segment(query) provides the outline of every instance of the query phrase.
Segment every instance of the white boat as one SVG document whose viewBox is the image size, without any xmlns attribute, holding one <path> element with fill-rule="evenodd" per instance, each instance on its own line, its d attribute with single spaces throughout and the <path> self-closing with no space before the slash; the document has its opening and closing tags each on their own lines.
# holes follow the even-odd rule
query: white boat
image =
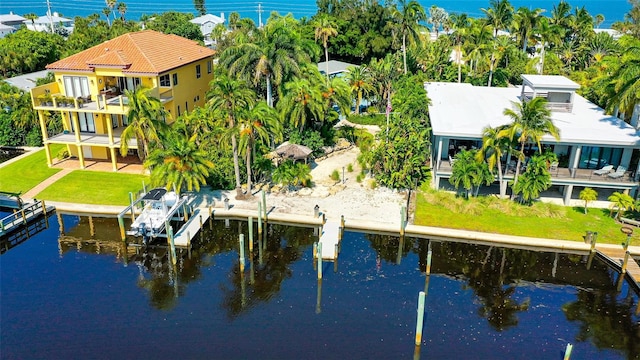
<svg viewBox="0 0 640 360">
<path fill-rule="evenodd" d="M 141 236 L 146 244 L 150 238 L 155 238 L 159 236 L 166 237 L 164 233 L 165 225 L 178 211 L 183 204 L 186 198 L 179 198 L 175 192 L 168 192 L 163 188 L 156 188 L 148 192 L 141 198 L 136 203 L 142 202 L 143 206 L 142 212 L 134 220 L 129 231 L 127 231 L 127 235 L 137 236 Z"/>
</svg>

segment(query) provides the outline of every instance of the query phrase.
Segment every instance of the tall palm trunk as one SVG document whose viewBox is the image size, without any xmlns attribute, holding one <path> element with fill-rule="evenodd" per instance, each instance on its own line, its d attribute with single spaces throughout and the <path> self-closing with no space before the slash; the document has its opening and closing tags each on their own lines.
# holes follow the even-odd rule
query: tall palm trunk
<svg viewBox="0 0 640 360">
<path fill-rule="evenodd" d="M 269 107 L 273 107 L 272 91 L 271 84 L 270 75 L 269 73 L 266 77 L 267 97 L 267 104 Z"/>
<path fill-rule="evenodd" d="M 237 142 L 235 134 L 231 137 L 234 168 L 236 183 L 236 194 L 237 192 L 236 198 L 239 199 L 243 197 L 240 178 L 239 161 L 238 149 Z M 229 123 L 231 128 L 235 126 L 233 118 L 231 118 Z"/>
<path fill-rule="evenodd" d="M 329 64 L 328 51 L 328 47 L 325 40 L 324 47 L 325 53 L 326 71 L 326 76 L 327 86 L 329 86 Z"/>
<path fill-rule="evenodd" d="M 358 115 L 359 113 L 360 106 L 362 99 L 362 91 L 358 89 L 357 94 L 355 108 L 355 114 Z"/>
<path fill-rule="evenodd" d="M 251 146 L 247 145 L 246 154 L 246 160 L 247 182 L 247 197 L 251 197 L 252 195 L 252 181 L 251 160 Z"/>
<path fill-rule="evenodd" d="M 519 153 L 514 177 L 514 181 L 512 186 L 513 188 L 516 184 L 518 180 L 521 162 L 521 157 Z M 521 154 L 523 154 L 525 145 L 525 142 L 522 142 L 521 145 Z"/>
<path fill-rule="evenodd" d="M 407 73 L 407 68 L 406 45 L 406 35 L 403 34 L 403 39 L 402 37 L 403 43 L 402 45 L 403 49 L 403 55 L 404 71 L 405 76 Z"/>
<path fill-rule="evenodd" d="M 461 83 L 461 45 L 459 42 L 458 47 L 457 55 L 458 69 L 458 83 Z"/>
<path fill-rule="evenodd" d="M 500 198 L 503 198 L 506 192 L 506 187 L 504 183 L 503 185 L 503 177 L 501 165 L 501 159 L 498 159 L 497 162 L 498 172 L 499 184 Z"/>
</svg>

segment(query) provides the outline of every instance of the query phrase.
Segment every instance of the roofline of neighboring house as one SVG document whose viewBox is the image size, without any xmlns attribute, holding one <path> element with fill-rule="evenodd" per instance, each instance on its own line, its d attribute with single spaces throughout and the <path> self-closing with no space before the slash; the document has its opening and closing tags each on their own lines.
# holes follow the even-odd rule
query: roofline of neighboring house
<svg viewBox="0 0 640 360">
<path fill-rule="evenodd" d="M 625 142 L 604 142 L 588 141 L 577 139 L 562 139 L 558 141 L 546 139 L 542 139 L 540 143 L 545 143 L 563 145 L 586 145 L 609 146 L 625 147 L 636 148 L 640 145 L 640 140 L 633 143 Z M 482 140 L 482 134 L 474 135 L 454 133 L 449 132 L 439 133 L 433 132 L 431 136 L 437 136 L 450 138 L 455 139 Z"/>
<path fill-rule="evenodd" d="M 165 73 L 170 72 L 181 67 L 189 65 L 205 59 L 209 58 L 213 59 L 213 55 L 205 56 L 201 58 L 195 60 L 160 72 L 137 72 L 122 70 L 122 74 L 147 76 L 151 75 L 158 76 Z M 63 68 L 51 68 L 47 67 L 46 70 L 53 72 L 67 72 L 72 73 L 91 74 L 95 74 L 95 68 L 92 70 L 65 69 Z M 113 69 L 122 68 L 122 66 L 116 65 L 110 66 L 102 66 L 99 68 L 104 68 Z"/>
</svg>

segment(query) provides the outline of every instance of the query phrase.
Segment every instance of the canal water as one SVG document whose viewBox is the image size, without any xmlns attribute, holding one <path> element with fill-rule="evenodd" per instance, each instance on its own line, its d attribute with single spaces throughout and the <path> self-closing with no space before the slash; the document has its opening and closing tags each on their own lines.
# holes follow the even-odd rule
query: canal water
<svg viewBox="0 0 640 360">
<path fill-rule="evenodd" d="M 616 288 L 617 274 L 596 260 L 588 271 L 585 256 L 537 252 L 408 238 L 401 242 L 398 237 L 345 232 L 338 264 L 323 262 L 323 280 L 319 284 L 312 257 L 313 242 L 317 240 L 312 229 L 269 224 L 266 239 L 256 243 L 252 256 L 248 255 L 243 273 L 239 269 L 238 232 L 248 235 L 247 223 L 215 221 L 211 230 L 207 225 L 192 253 L 182 252 L 174 269 L 164 249 L 125 248 L 119 240 L 116 220 L 73 216 L 63 215 L 64 230 L 62 234 L 55 214 L 48 218 L 48 228 L 10 247 L 1 257 L 0 354 L 3 359 L 45 358 L 50 359 L 94 358 L 217 359 L 530 359 L 534 358 L 561 359 L 568 342 L 574 344 L 572 359 L 635 359 L 640 355 L 639 319 L 635 314 L 637 298 L 624 283 L 620 292 Z M 427 286 L 424 270 L 429 245 L 433 252 L 432 273 L 428 280 L 422 343 L 418 354 L 414 345 L 418 293 Z"/>
</svg>

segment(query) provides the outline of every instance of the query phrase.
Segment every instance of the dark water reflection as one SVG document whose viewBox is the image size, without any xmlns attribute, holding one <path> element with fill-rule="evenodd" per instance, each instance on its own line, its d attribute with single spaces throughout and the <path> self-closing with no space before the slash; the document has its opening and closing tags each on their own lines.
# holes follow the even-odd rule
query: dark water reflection
<svg viewBox="0 0 640 360">
<path fill-rule="evenodd" d="M 574 343 L 573 357 L 609 359 L 638 358 L 640 353 L 636 296 L 624 285 L 620 293 L 616 289 L 617 274 L 596 260 L 588 271 L 584 256 L 537 252 L 416 239 L 346 232 L 336 272 L 333 263 L 323 263 L 324 281 L 318 282 L 311 254 L 315 237 L 312 229 L 269 225 L 265 239 L 256 242 L 252 256 L 247 250 L 245 271 L 240 271 L 238 256 L 238 232 L 248 235 L 247 223 L 231 222 L 228 229 L 219 221 L 210 229 L 206 225 L 199 244 L 191 253 L 181 252 L 174 268 L 164 248 L 142 251 L 119 243 L 116 219 L 84 218 L 63 215 L 64 232 L 61 236 L 55 215 L 50 218 L 52 226 L 1 255 L 1 358 L 197 358 L 240 359 L 413 358 L 417 296 L 428 284 L 421 358 L 561 358 L 567 343 Z M 432 274 L 428 279 L 424 273 L 429 245 L 433 251 Z"/>
</svg>

